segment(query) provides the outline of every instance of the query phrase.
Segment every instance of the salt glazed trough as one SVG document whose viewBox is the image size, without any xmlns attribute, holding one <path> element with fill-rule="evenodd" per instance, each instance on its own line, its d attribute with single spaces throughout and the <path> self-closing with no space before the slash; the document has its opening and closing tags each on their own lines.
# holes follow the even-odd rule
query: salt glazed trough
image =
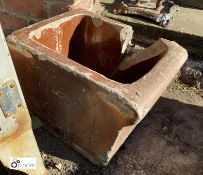
<svg viewBox="0 0 203 175">
<path fill-rule="evenodd" d="M 15 32 L 7 38 L 11 54 L 29 110 L 40 118 L 50 131 L 93 163 L 97 165 L 107 165 L 110 160 L 129 135 L 149 111 L 176 75 L 187 58 L 187 51 L 175 42 L 162 39 L 159 40 L 149 47 L 130 56 L 123 55 L 131 42 L 133 31 L 131 27 L 121 23 L 95 14 L 84 10 L 77 9 L 40 22 Z"/>
</svg>

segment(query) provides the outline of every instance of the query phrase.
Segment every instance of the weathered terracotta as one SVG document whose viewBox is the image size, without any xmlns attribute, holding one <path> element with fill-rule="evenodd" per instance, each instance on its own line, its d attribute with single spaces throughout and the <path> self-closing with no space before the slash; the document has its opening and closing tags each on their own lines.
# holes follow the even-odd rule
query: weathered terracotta
<svg viewBox="0 0 203 175">
<path fill-rule="evenodd" d="M 124 73 L 125 77 L 119 78 L 119 82 L 111 79 L 112 74 L 121 61 L 120 59 L 132 37 L 132 31 L 131 27 L 120 23 L 94 14 L 83 10 L 75 10 L 38 23 L 13 33 L 8 39 L 9 46 L 18 76 L 29 108 L 33 113 L 37 114 L 44 123 L 60 138 L 95 164 L 100 165 L 106 165 L 136 126 L 145 116 L 175 76 L 187 58 L 187 51 L 174 42 L 163 40 L 168 46 L 168 51 L 153 59 L 148 60 L 137 65 L 126 74 Z"/>
</svg>

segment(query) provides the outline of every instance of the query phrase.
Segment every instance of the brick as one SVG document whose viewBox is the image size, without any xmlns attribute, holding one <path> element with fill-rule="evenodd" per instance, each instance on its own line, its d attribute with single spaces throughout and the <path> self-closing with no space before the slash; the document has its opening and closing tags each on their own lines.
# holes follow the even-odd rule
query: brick
<svg viewBox="0 0 203 175">
<path fill-rule="evenodd" d="M 70 7 L 66 4 L 61 3 L 57 3 L 55 4 L 51 4 L 50 7 L 49 17 L 55 16 L 68 11 L 70 10 Z"/>
<path fill-rule="evenodd" d="M 4 9 L 2 1 L 0 0 L 0 10 L 3 10 Z"/>
<path fill-rule="evenodd" d="M 93 6 L 93 4 L 97 1 L 99 0 L 79 0 L 81 1 L 77 1 L 79 2 L 72 5 L 73 10 L 74 9 L 76 9 L 83 8 L 81 9 L 91 10 Z"/>
<path fill-rule="evenodd" d="M 4 0 L 5 7 L 8 11 L 13 12 L 20 14 L 27 15 L 34 17 L 41 18 L 46 18 L 47 16 L 46 14 L 44 5 L 43 0 Z"/>
<path fill-rule="evenodd" d="M 58 15 L 65 12 L 70 11 L 70 9 L 77 9 L 79 8 L 88 9 L 88 10 L 92 8 L 93 4 L 99 0 L 68 0 L 70 1 L 64 0 L 59 1 L 61 2 L 57 1 L 56 3 L 52 3 L 54 2 L 50 0 L 45 1 L 49 4 L 49 17 L 51 17 L 57 15 Z"/>
<path fill-rule="evenodd" d="M 70 10 L 71 9 L 77 9 L 81 8 L 84 9 L 91 10 L 91 9 L 95 3 L 99 3 L 99 0 L 60 0 L 56 1 L 56 2 L 54 5 L 52 0 L 46 0 L 47 3 L 52 5 L 50 5 L 52 9 L 50 9 L 51 14 L 59 14 Z M 61 8 L 64 8 L 62 11 Z"/>
<path fill-rule="evenodd" d="M 21 28 L 26 26 L 27 24 L 27 20 L 11 15 L 4 13 L 0 13 L 0 21 L 4 30 L 5 34 L 7 35 L 11 33 L 13 31 Z"/>
</svg>

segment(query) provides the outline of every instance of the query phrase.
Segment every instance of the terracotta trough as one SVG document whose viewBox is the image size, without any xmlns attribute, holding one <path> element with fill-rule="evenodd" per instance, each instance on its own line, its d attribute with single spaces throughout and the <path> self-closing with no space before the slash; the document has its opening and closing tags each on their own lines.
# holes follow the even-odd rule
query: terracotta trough
<svg viewBox="0 0 203 175">
<path fill-rule="evenodd" d="M 177 44 L 177 43 L 161 39 L 157 47 L 146 50 L 147 54 L 144 51 L 140 53 L 142 58 L 141 61 L 133 61 L 125 67 L 122 62 L 121 58 L 132 38 L 132 31 L 131 27 L 115 21 L 94 14 L 83 10 L 75 10 L 46 20 L 15 32 L 8 39 L 9 47 L 28 107 L 32 113 L 37 114 L 44 123 L 58 137 L 88 159 L 93 163 L 99 165 L 106 165 L 136 126 L 141 121 L 164 91 L 183 65 L 187 58 L 187 51 Z M 164 50 L 157 49 L 159 46 Z"/>
</svg>

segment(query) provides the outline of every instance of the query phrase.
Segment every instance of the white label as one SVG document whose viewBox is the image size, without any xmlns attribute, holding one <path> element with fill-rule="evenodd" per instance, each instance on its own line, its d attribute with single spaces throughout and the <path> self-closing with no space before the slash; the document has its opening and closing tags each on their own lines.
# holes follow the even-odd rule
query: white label
<svg viewBox="0 0 203 175">
<path fill-rule="evenodd" d="M 27 157 L 25 158 L 10 158 L 10 169 L 16 169 L 14 170 L 23 169 L 36 169 L 36 158 Z"/>
</svg>

